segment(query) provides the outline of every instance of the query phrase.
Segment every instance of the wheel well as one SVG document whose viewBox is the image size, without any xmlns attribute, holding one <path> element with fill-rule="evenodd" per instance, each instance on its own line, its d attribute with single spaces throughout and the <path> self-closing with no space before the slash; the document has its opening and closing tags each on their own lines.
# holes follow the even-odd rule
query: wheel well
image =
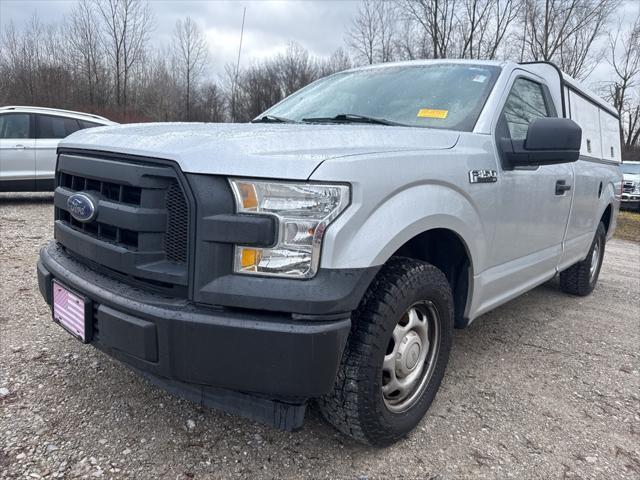
<svg viewBox="0 0 640 480">
<path fill-rule="evenodd" d="M 472 277 L 472 263 L 466 245 L 456 233 L 447 229 L 434 229 L 422 233 L 409 240 L 394 253 L 395 256 L 403 256 L 427 262 L 439 268 L 446 276 L 451 287 L 454 299 L 455 328 L 464 328 L 469 322 L 463 317 L 470 289 L 470 281 Z"/>
<path fill-rule="evenodd" d="M 600 221 L 604 223 L 606 232 L 607 232 L 608 234 L 611 221 L 612 210 L 612 206 L 610 203 L 605 210 L 602 216 Z"/>
</svg>

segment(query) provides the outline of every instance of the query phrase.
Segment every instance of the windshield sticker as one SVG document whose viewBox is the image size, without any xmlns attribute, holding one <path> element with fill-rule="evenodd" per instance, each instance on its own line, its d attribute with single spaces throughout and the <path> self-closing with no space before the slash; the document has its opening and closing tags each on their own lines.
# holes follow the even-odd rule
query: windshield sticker
<svg viewBox="0 0 640 480">
<path fill-rule="evenodd" d="M 448 110 L 430 109 L 420 109 L 418 112 L 417 117 L 422 118 L 429 118 L 446 119 L 448 115 Z"/>
<path fill-rule="evenodd" d="M 486 81 L 487 77 L 488 76 L 482 75 L 476 75 L 472 80 L 472 81 L 480 83 L 484 83 Z"/>
</svg>

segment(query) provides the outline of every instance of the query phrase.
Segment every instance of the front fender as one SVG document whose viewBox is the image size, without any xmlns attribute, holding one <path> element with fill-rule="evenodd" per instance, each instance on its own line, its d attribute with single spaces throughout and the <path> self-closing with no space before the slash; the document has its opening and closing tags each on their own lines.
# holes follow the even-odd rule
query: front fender
<svg viewBox="0 0 640 480">
<path fill-rule="evenodd" d="M 426 231 L 438 228 L 450 230 L 457 234 L 466 245 L 476 274 L 485 268 L 487 244 L 494 232 L 485 230 L 491 227 L 482 223 L 479 214 L 471 199 L 453 185 L 433 183 L 421 183 L 408 186 L 404 189 L 394 192 L 370 208 L 362 197 L 362 191 L 354 184 L 352 206 L 327 230 L 322 255 L 322 266 L 326 268 L 361 268 L 383 264 L 403 245 L 417 235 Z"/>
</svg>

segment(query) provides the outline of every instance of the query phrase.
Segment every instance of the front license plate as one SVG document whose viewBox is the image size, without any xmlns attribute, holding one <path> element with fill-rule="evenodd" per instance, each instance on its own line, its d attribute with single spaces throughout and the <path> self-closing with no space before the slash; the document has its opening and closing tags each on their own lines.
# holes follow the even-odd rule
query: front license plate
<svg viewBox="0 0 640 480">
<path fill-rule="evenodd" d="M 53 293 L 53 319 L 70 333 L 86 344 L 90 338 L 87 317 L 89 303 L 87 299 L 69 290 L 54 280 L 52 283 Z"/>
</svg>

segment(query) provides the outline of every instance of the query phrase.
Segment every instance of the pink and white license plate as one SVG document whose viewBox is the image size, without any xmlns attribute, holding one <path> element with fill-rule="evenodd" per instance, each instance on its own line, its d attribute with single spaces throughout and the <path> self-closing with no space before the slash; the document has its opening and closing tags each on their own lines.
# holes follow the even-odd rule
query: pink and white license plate
<svg viewBox="0 0 640 480">
<path fill-rule="evenodd" d="M 73 335 L 84 342 L 88 341 L 85 323 L 85 299 L 70 291 L 55 281 L 52 282 L 53 292 L 53 319 Z"/>
</svg>

